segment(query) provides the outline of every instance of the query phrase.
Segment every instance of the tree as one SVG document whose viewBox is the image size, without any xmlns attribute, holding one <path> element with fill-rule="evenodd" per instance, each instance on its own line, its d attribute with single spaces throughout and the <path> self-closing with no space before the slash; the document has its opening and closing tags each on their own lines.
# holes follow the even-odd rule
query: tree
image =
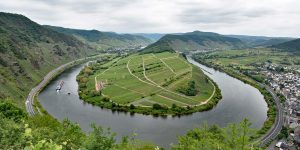
<svg viewBox="0 0 300 150">
<path fill-rule="evenodd" d="M 45 140 L 42 140 L 37 143 L 37 144 L 25 147 L 25 149 L 23 150 L 62 150 L 62 146 L 60 145 L 58 145 L 54 143 L 50 140 L 49 142 Z"/>
<path fill-rule="evenodd" d="M 245 119 L 240 123 L 240 127 L 241 133 L 240 131 L 241 135 L 240 137 L 241 143 L 241 150 L 244 150 L 247 144 L 248 146 L 250 137 L 249 135 L 251 134 L 250 129 L 251 128 L 249 128 L 251 124 L 249 121 L 250 120 Z"/>
<path fill-rule="evenodd" d="M 114 147 L 115 145 L 115 134 L 112 134 L 109 129 L 106 131 L 104 130 L 100 127 L 98 127 L 94 124 L 91 125 L 91 126 L 93 129 L 94 130 L 90 133 L 85 141 L 84 146 L 83 144 L 83 149 L 94 150 L 108 150 Z"/>
<path fill-rule="evenodd" d="M 25 131 L 24 124 L 20 122 L 21 123 L 17 123 L 12 120 L 5 118 L 5 116 L 0 113 L 0 141 L 1 149 L 20 149 L 24 148 L 27 142 L 26 143 L 26 139 L 24 135 Z"/>
<path fill-rule="evenodd" d="M 135 109 L 135 106 L 132 104 L 130 104 L 130 109 Z"/>
<path fill-rule="evenodd" d="M 172 149 L 175 150 L 213 150 L 211 149 L 220 150 L 250 150 L 251 148 L 250 142 L 250 138 L 252 131 L 249 127 L 250 126 L 250 122 L 249 121 L 245 119 L 239 124 L 232 124 L 224 128 L 221 128 L 215 125 L 211 126 L 204 124 L 201 128 L 197 128 L 190 131 L 185 135 L 179 137 L 179 141 L 177 145 L 173 145 Z"/>
<path fill-rule="evenodd" d="M 3 114 L 4 117 L 10 119 L 15 120 L 13 121 L 19 122 L 26 117 L 27 117 L 27 114 L 21 109 L 13 105 L 12 103 L 8 102 L 1 102 L 0 100 L 0 113 Z"/>
<path fill-rule="evenodd" d="M 162 106 L 156 103 L 155 104 L 154 103 L 152 107 L 154 108 L 152 109 L 158 110 L 162 108 Z"/>
</svg>

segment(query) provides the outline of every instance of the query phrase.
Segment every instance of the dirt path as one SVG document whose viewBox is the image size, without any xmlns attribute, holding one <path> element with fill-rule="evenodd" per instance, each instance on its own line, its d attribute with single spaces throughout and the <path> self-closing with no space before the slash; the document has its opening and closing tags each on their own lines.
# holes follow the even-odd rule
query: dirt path
<svg viewBox="0 0 300 150">
<path fill-rule="evenodd" d="M 175 94 L 182 97 L 192 100 L 195 100 L 182 94 L 177 93 L 169 90 L 159 85 L 147 77 L 146 74 L 144 62 L 144 59 L 143 61 L 143 67 L 144 77 L 150 82 L 156 85 L 156 87 L 158 87 L 164 90 L 173 94 Z"/>
<path fill-rule="evenodd" d="M 209 80 L 212 85 L 213 85 L 214 89 L 213 93 L 211 95 L 208 99 L 203 102 L 202 102 L 199 104 L 198 105 L 194 105 L 194 106 L 198 106 L 203 105 L 207 103 L 211 100 L 211 97 L 212 99 L 216 91 L 216 87 L 215 86 L 212 82 L 212 81 Z"/>
<path fill-rule="evenodd" d="M 164 61 L 160 58 L 159 58 L 155 55 L 152 53 L 152 55 L 161 61 L 166 67 L 170 69 L 172 73 L 175 73 L 173 74 L 177 75 L 173 69 L 167 64 L 164 62 L 166 61 Z"/>
<path fill-rule="evenodd" d="M 137 76 L 132 73 L 129 67 L 129 64 L 131 60 L 130 58 L 129 61 L 127 63 L 127 68 L 130 74 L 136 78 L 140 81 L 147 84 L 154 86 L 157 86 L 153 84 L 145 81 L 141 79 Z"/>
<path fill-rule="evenodd" d="M 174 102 L 182 104 L 186 106 L 189 105 L 189 104 L 178 101 L 167 97 L 160 95 L 156 95 L 158 96 L 169 100 Z"/>
</svg>

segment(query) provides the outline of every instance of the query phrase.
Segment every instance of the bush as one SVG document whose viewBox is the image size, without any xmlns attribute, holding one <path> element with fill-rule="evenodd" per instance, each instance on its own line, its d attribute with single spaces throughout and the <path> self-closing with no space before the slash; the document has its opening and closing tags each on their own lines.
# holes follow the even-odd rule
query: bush
<svg viewBox="0 0 300 150">
<path fill-rule="evenodd" d="M 130 109 L 135 109 L 135 107 L 132 103 L 130 106 Z"/>
<path fill-rule="evenodd" d="M 156 103 L 154 104 L 153 105 L 153 109 L 158 110 L 162 108 L 162 106 Z"/>
<path fill-rule="evenodd" d="M 6 118 L 11 119 L 17 122 L 21 121 L 22 119 L 27 117 L 27 113 L 26 115 L 23 110 L 19 108 L 8 102 L 0 102 L 0 114 L 4 114 L 2 115 Z"/>
<path fill-rule="evenodd" d="M 196 88 L 195 81 L 193 80 L 191 81 L 189 81 L 188 85 L 185 87 L 181 87 L 177 89 L 177 91 L 185 95 L 189 96 L 193 96 L 197 95 L 197 91 L 198 92 Z"/>
<path fill-rule="evenodd" d="M 107 97 L 103 97 L 102 101 L 107 102 L 111 101 L 109 100 L 111 99 Z"/>
</svg>

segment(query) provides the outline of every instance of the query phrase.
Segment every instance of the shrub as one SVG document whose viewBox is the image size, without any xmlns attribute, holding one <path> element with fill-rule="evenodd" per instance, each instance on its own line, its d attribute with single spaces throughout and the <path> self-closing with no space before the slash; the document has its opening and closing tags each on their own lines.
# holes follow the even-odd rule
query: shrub
<svg viewBox="0 0 300 150">
<path fill-rule="evenodd" d="M 130 109 L 135 109 L 135 106 L 132 104 L 130 104 Z"/>
<path fill-rule="evenodd" d="M 107 97 L 103 97 L 102 101 L 107 102 L 109 102 L 111 100 Z"/>
<path fill-rule="evenodd" d="M 156 103 L 154 104 L 153 105 L 153 109 L 158 110 L 162 108 L 162 106 Z"/>
</svg>

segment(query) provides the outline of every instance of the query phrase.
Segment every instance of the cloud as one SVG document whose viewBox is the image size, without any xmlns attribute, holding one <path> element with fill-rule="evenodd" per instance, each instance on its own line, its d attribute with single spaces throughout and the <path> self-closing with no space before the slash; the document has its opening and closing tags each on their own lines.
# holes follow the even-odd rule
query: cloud
<svg viewBox="0 0 300 150">
<path fill-rule="evenodd" d="M 280 36 L 289 36 L 300 37 L 300 9 L 300 1 L 296 0 L 252 0 L 250 1 L 240 0 L 171 0 L 102 0 L 16 0 L 0 1 L 0 10 L 5 12 L 20 13 L 41 24 L 46 24 L 73 28 L 88 29 L 97 29 L 103 31 L 112 31 L 125 33 L 134 32 L 160 32 L 164 33 L 177 32 L 186 32 L 195 30 L 210 31 L 228 34 L 242 34 L 257 35 Z"/>
</svg>

